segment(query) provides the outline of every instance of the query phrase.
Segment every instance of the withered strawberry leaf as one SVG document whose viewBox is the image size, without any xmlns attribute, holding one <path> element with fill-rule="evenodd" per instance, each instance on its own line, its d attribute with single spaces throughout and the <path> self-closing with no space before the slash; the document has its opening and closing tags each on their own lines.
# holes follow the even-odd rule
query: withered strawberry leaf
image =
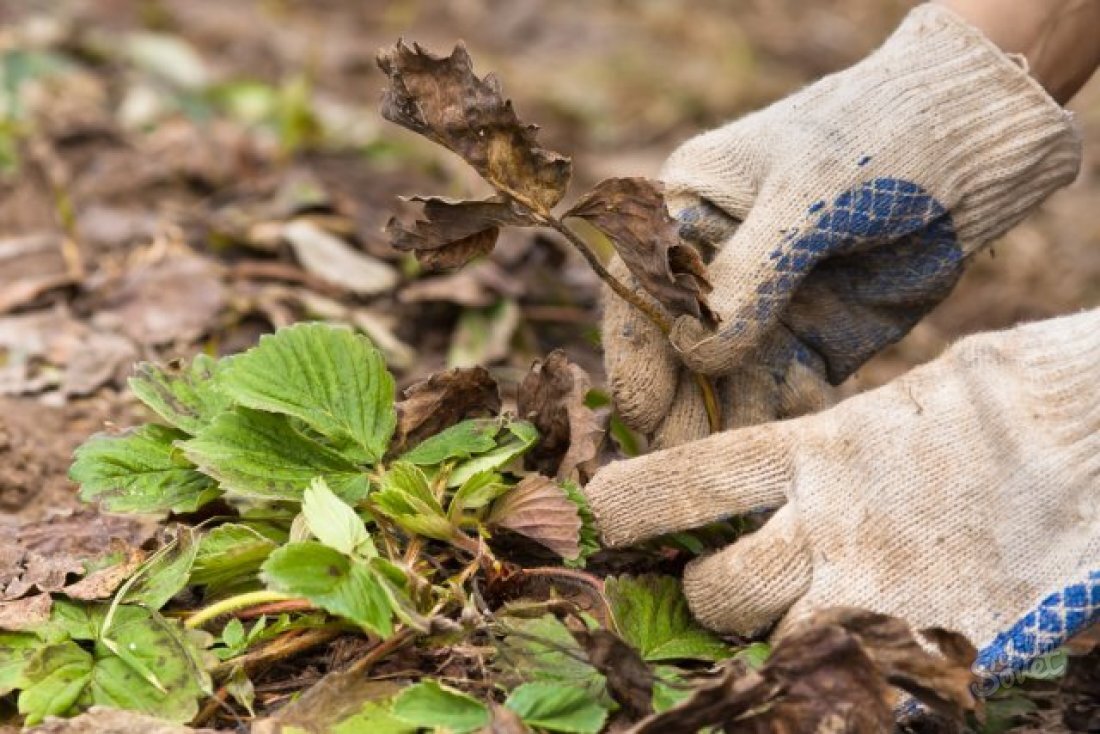
<svg viewBox="0 0 1100 734">
<path fill-rule="evenodd" d="M 713 289 L 707 278 L 706 267 L 697 250 L 680 238 L 678 224 L 668 213 L 660 184 L 647 178 L 607 178 L 582 197 L 564 216 L 584 219 L 603 232 L 610 238 L 617 252 L 642 287 L 674 315 L 691 315 L 710 325 L 716 325 L 718 319 L 707 304 L 706 295 Z"/>
<path fill-rule="evenodd" d="M 399 40 L 395 45 L 379 52 L 377 62 L 391 83 L 382 100 L 382 116 L 454 151 L 476 169 L 478 173 L 498 190 L 545 214 L 563 198 L 571 173 L 570 158 L 540 147 L 536 140 L 537 126 L 524 124 L 517 117 L 510 101 L 503 98 L 498 79 L 492 73 L 481 79 L 474 74 L 471 59 L 463 44 L 459 43 L 448 57 L 436 56 L 414 43 L 411 48 Z"/>
<path fill-rule="evenodd" d="M 530 226 L 534 223 L 530 216 L 515 209 L 505 197 L 499 196 L 479 201 L 454 200 L 438 197 L 413 196 L 403 200 L 423 204 L 422 217 L 407 225 L 395 217 L 390 219 L 385 229 L 393 246 L 398 250 L 414 252 L 421 265 L 431 270 L 459 267 L 474 258 L 491 252 L 496 242 L 501 226 Z"/>
<path fill-rule="evenodd" d="M 484 367 L 477 366 L 469 368 L 454 368 L 435 373 L 403 390 L 403 400 L 396 403 L 397 425 L 393 445 L 395 449 L 416 445 L 429 436 L 435 435 L 467 418 L 494 416 L 500 411 L 501 405 L 497 384 Z"/>
<path fill-rule="evenodd" d="M 520 417 L 533 423 L 539 431 L 541 440 L 524 459 L 529 468 L 565 479 L 578 472 L 582 481 L 593 473 L 604 431 L 594 411 L 585 405 L 585 397 L 591 385 L 588 375 L 577 365 L 571 363 L 561 349 L 553 351 L 544 361 L 536 361 L 520 385 L 517 395 L 517 411 Z"/>
<path fill-rule="evenodd" d="M 486 523 L 491 527 L 507 529 L 532 539 L 568 560 L 577 558 L 581 554 L 580 539 L 582 521 L 577 507 L 568 497 L 565 491 L 552 480 L 541 475 L 531 475 L 519 482 L 514 489 L 495 502 Z"/>
<path fill-rule="evenodd" d="M 738 732 L 763 734 L 776 731 L 869 733 L 893 730 L 895 696 L 890 687 L 896 686 L 912 694 L 941 715 L 957 720 L 979 706 L 971 691 L 974 648 L 959 635 L 939 630 L 924 632 L 943 654 L 943 658 L 927 651 L 916 640 L 908 625 L 900 619 L 859 609 L 841 607 L 819 611 L 781 639 L 761 671 L 750 671 L 733 664 L 714 683 L 698 688 L 691 697 L 672 708 L 644 720 L 628 731 L 632 734 L 657 734 L 668 731 L 691 731 L 736 720 Z"/>
</svg>

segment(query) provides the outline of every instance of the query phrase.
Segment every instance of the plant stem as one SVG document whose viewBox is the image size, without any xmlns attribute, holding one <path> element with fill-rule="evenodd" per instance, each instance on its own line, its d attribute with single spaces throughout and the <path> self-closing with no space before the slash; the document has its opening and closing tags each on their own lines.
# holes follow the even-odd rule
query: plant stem
<svg viewBox="0 0 1100 734">
<path fill-rule="evenodd" d="M 389 638 L 381 642 L 352 664 L 345 672 L 350 676 L 355 677 L 364 675 L 369 672 L 373 665 L 387 655 L 402 647 L 413 639 L 413 629 L 405 627 Z"/>
<path fill-rule="evenodd" d="M 612 275 L 588 245 L 561 220 L 548 213 L 531 210 L 530 212 L 539 223 L 556 231 L 568 240 L 580 253 L 595 273 L 617 295 L 642 313 L 667 337 L 671 332 L 672 324 L 665 314 Z M 713 381 L 705 375 L 693 373 L 694 380 L 700 391 L 706 412 L 711 433 L 722 431 L 721 411 Z M 528 206 L 520 202 L 521 206 Z"/>
<path fill-rule="evenodd" d="M 184 626 L 190 629 L 194 629 L 222 615 L 239 609 L 276 602 L 281 602 L 300 599 L 299 597 L 269 590 L 261 590 L 241 594 L 223 599 L 195 612 L 185 621 Z"/>
<path fill-rule="evenodd" d="M 253 670 L 256 666 L 287 658 L 328 642 L 346 631 L 345 627 L 338 625 L 330 625 L 307 630 L 296 634 L 292 631 L 257 650 L 228 660 L 218 664 L 211 673 L 216 677 L 228 674 L 237 666 L 242 666 L 246 672 Z"/>
</svg>

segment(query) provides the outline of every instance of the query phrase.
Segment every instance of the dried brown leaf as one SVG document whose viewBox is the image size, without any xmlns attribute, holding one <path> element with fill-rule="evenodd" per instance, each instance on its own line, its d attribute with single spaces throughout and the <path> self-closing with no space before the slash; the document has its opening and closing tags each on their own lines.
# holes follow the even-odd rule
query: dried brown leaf
<svg viewBox="0 0 1100 734">
<path fill-rule="evenodd" d="M 500 411 L 501 402 L 496 382 L 483 367 L 455 368 L 433 374 L 428 378 L 410 386 L 403 393 L 404 399 L 396 403 L 398 420 L 394 446 L 399 449 L 406 446 L 411 446 L 467 418 L 481 417 L 495 415 Z"/>
<path fill-rule="evenodd" d="M 630 721 L 636 721 L 653 714 L 654 674 L 638 651 L 612 632 L 605 629 L 571 630 L 574 637 L 584 650 L 592 666 L 606 677 L 608 690 L 613 699 L 619 704 Z"/>
<path fill-rule="evenodd" d="M 52 598 L 48 593 L 11 601 L 0 601 L 0 631 L 23 631 L 30 630 L 48 621 L 52 607 Z"/>
<path fill-rule="evenodd" d="M 712 290 L 703 261 L 696 249 L 681 239 L 676 221 L 668 213 L 660 183 L 644 178 L 611 178 L 603 181 L 582 197 L 563 217 L 578 217 L 586 220 L 609 237 L 619 255 L 643 288 L 674 315 L 690 315 L 714 326 L 718 319 L 707 304 L 706 295 Z"/>
<path fill-rule="evenodd" d="M 503 98 L 498 80 L 492 73 L 480 80 L 473 72 L 470 56 L 461 42 L 448 57 L 437 56 L 414 44 L 411 48 L 399 40 L 396 45 L 378 52 L 377 62 L 389 79 L 390 88 L 385 91 L 382 102 L 382 116 L 454 151 L 476 169 L 480 175 L 500 191 L 545 213 L 560 201 L 569 182 L 572 167 L 569 158 L 540 147 L 536 139 L 537 126 L 524 124 L 517 117 L 510 101 Z"/>
<path fill-rule="evenodd" d="M 566 559 L 575 559 L 580 553 L 580 534 L 582 523 L 576 505 L 570 501 L 564 490 L 546 476 L 532 475 L 523 479 L 515 487 L 494 504 L 486 523 L 491 527 L 507 529 L 536 541 Z"/>
<path fill-rule="evenodd" d="M 520 417 L 533 423 L 539 430 L 540 440 L 525 459 L 527 466 L 542 473 L 566 479 L 578 474 L 583 482 L 593 473 L 604 431 L 595 412 L 584 404 L 585 397 L 591 386 L 590 379 L 583 369 L 570 362 L 563 350 L 555 350 L 542 362 L 536 361 L 520 385 L 517 396 L 517 411 Z"/>
<path fill-rule="evenodd" d="M 512 225 L 528 226 L 534 223 L 529 217 L 518 211 L 501 196 L 479 201 L 452 200 L 440 197 L 409 197 L 404 200 L 423 204 L 422 217 L 410 224 L 405 224 L 392 217 L 385 228 L 394 248 L 403 251 L 412 251 L 425 268 L 434 270 L 458 267 L 474 258 L 491 252 L 496 243 L 500 227 Z"/>
<path fill-rule="evenodd" d="M 905 622 L 888 616 L 851 608 L 835 608 L 817 613 L 778 643 L 764 668 L 757 672 L 733 664 L 714 682 L 697 690 L 690 698 L 675 707 L 643 721 L 631 730 L 631 734 L 656 734 L 671 731 L 692 731 L 709 726 L 725 726 L 728 731 L 764 734 L 768 732 L 842 732 L 856 734 L 889 731 L 893 728 L 896 695 L 891 686 L 901 687 L 940 713 L 958 719 L 977 705 L 971 693 L 970 646 L 952 633 L 933 632 L 931 640 L 947 642 L 946 657 L 937 657 L 922 648 Z"/>
<path fill-rule="evenodd" d="M 481 734 L 527 734 L 531 731 L 524 723 L 518 714 L 505 706 L 493 704 L 491 711 L 492 717 L 489 725 L 481 730 Z"/>
</svg>

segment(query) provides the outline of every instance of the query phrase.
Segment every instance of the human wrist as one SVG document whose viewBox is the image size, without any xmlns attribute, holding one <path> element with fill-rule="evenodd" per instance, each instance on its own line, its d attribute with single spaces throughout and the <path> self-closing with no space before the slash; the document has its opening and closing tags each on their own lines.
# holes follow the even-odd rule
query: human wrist
<svg viewBox="0 0 1100 734">
<path fill-rule="evenodd" d="M 1010 4 L 1000 0 L 934 0 L 934 4 L 944 6 L 980 31 L 1005 53 L 1022 57 L 1026 62 L 1029 73 L 1061 104 L 1067 102 L 1088 79 L 1100 63 L 1100 35 L 1095 31 L 1100 25 L 1100 0 L 1015 0 Z"/>
</svg>

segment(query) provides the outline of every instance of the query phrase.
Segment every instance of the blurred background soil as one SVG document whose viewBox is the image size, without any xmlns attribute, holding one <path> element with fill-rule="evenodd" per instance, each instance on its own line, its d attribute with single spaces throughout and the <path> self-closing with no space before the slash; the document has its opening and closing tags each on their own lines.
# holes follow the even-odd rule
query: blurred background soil
<svg viewBox="0 0 1100 734">
<path fill-rule="evenodd" d="M 485 191 L 460 160 L 384 122 L 376 112 L 383 80 L 373 61 L 377 49 L 402 37 L 443 53 L 463 38 L 480 72 L 496 72 L 523 119 L 540 123 L 545 146 L 574 156 L 574 196 L 606 175 L 655 175 L 664 157 L 680 142 L 861 58 L 883 39 L 912 3 L 889 0 L 603 0 L 394 0 L 232 0 L 1 0 L 0 5 L 0 513 L 10 521 L 48 522 L 70 515 L 78 503 L 65 475 L 72 448 L 95 430 L 130 424 L 142 416 L 124 384 L 134 361 L 241 350 L 271 329 L 307 317 L 352 323 L 379 343 L 404 385 L 446 365 L 486 363 L 503 383 L 514 382 L 534 359 L 561 345 L 601 383 L 596 279 L 553 235 L 510 233 L 492 257 L 457 273 L 429 274 L 389 247 L 381 228 L 398 206 L 398 194 L 465 196 Z M 975 261 L 955 293 L 906 339 L 860 371 L 847 385 L 850 392 L 871 388 L 932 357 L 958 336 L 1100 305 L 1100 78 L 1073 102 L 1087 143 L 1080 178 Z"/>
</svg>

